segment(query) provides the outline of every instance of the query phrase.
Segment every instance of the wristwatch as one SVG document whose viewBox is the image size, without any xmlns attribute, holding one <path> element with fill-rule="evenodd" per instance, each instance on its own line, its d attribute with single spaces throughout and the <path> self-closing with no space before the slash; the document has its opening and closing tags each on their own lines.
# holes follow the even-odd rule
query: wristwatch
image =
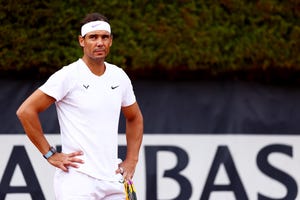
<svg viewBox="0 0 300 200">
<path fill-rule="evenodd" d="M 46 154 L 43 155 L 44 158 L 47 159 L 51 157 L 52 156 L 57 152 L 55 148 L 51 146 L 49 150 Z"/>
</svg>

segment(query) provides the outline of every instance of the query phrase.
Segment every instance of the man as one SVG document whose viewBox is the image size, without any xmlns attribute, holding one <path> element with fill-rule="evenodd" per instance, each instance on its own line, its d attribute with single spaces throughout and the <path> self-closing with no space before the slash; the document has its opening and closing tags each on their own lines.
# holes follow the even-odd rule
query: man
<svg viewBox="0 0 300 200">
<path fill-rule="evenodd" d="M 122 69 L 105 61 L 112 44 L 111 28 L 106 17 L 98 13 L 87 14 L 82 23 L 81 34 L 78 38 L 83 51 L 83 57 L 75 62 L 59 70 L 50 77 L 46 82 L 24 101 L 17 111 L 17 115 L 28 137 L 50 164 L 57 168 L 54 180 L 54 187 L 56 199 L 62 200 L 73 199 L 97 199 L 114 200 L 125 199 L 124 189 L 118 174 L 122 174 L 124 179 L 133 179 L 143 135 L 143 118 L 135 97 L 130 80 Z M 62 146 L 62 153 L 58 153 L 48 142 L 44 135 L 38 114 L 55 102 L 61 132 Z M 117 163 L 117 143 L 118 126 L 120 111 L 124 114 L 126 121 L 127 154 L 123 162 Z"/>
</svg>

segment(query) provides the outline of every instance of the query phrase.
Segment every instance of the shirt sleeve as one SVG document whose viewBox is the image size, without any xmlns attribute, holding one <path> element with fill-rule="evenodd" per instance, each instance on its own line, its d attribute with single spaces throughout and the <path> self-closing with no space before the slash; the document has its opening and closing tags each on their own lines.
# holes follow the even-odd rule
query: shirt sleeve
<svg viewBox="0 0 300 200">
<path fill-rule="evenodd" d="M 129 106 L 136 102 L 136 99 L 133 88 L 131 81 L 126 73 L 122 70 L 124 75 L 123 82 L 124 80 L 124 86 L 125 86 L 123 91 L 122 100 L 121 106 L 124 107 Z"/>
<path fill-rule="evenodd" d="M 64 98 L 64 97 L 68 92 L 72 86 L 72 81 L 68 80 L 71 78 L 68 75 L 68 71 L 65 67 L 52 74 L 49 78 L 39 89 L 46 94 L 56 99 L 56 101 L 58 101 Z"/>
</svg>

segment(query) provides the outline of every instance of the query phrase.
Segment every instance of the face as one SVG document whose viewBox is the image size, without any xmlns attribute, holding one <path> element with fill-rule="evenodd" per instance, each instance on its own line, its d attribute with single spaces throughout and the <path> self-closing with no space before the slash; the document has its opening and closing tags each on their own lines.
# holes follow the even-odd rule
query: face
<svg viewBox="0 0 300 200">
<path fill-rule="evenodd" d="M 106 31 L 98 30 L 97 31 L 93 31 L 88 33 L 83 37 L 79 36 L 79 42 L 81 47 L 83 47 L 84 55 L 85 56 L 91 59 L 95 60 L 100 59 L 104 60 L 109 53 L 111 45 L 112 45 L 112 37 L 110 33 Z"/>
</svg>

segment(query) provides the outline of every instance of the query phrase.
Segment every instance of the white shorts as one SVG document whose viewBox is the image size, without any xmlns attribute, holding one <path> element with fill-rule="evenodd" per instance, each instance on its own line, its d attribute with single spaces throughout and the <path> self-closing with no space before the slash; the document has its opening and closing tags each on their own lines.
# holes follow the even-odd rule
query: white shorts
<svg viewBox="0 0 300 200">
<path fill-rule="evenodd" d="M 54 188 L 56 200 L 125 200 L 125 192 L 123 183 L 116 181 L 116 182 L 100 180 L 87 175 L 83 173 L 77 171 L 71 168 L 67 173 L 57 169 L 54 178 Z"/>
</svg>

